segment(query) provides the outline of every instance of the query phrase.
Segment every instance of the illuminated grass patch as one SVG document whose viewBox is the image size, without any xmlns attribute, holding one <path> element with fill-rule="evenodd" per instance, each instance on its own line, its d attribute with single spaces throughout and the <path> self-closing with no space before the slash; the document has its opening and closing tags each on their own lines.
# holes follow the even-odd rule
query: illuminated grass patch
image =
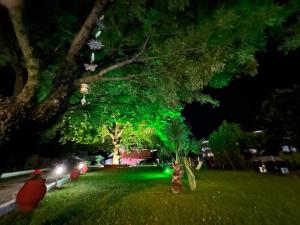
<svg viewBox="0 0 300 225">
<path fill-rule="evenodd" d="M 235 224 L 251 225 L 270 224 L 280 225 L 285 224 L 299 224 L 299 207 L 300 197 L 299 193 L 300 179 L 296 176 L 264 175 L 251 172 L 212 171 L 202 170 L 196 172 L 198 183 L 197 191 L 191 192 L 188 188 L 187 181 L 184 180 L 185 186 L 182 194 L 175 195 L 170 192 L 170 184 L 171 176 L 164 173 L 164 168 L 133 168 L 129 169 L 116 169 L 118 170 L 92 172 L 82 176 L 78 181 L 68 184 L 61 190 L 49 193 L 34 213 L 24 214 L 15 212 L 0 218 L 0 225 L 12 224 L 17 225 L 107 225 L 113 224 L 128 225 L 152 224 L 171 225 L 226 224 L 230 225 Z"/>
</svg>

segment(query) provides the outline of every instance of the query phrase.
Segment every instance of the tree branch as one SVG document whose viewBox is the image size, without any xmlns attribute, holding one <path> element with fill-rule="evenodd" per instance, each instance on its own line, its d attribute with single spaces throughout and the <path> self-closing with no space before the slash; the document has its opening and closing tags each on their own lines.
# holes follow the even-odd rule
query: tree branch
<svg viewBox="0 0 300 225">
<path fill-rule="evenodd" d="M 116 141 L 118 138 L 118 134 L 120 126 L 116 121 L 115 123 L 115 127 L 114 134 Z"/>
<path fill-rule="evenodd" d="M 74 83 L 75 86 L 79 86 L 82 83 L 89 83 L 100 80 L 113 80 L 115 79 L 109 78 L 104 78 L 103 76 L 109 72 L 119 68 L 121 68 L 125 66 L 133 63 L 145 52 L 147 44 L 149 39 L 147 39 L 143 44 L 140 51 L 131 58 L 120 62 L 110 66 L 102 70 L 97 74 L 92 76 L 85 77 L 75 80 Z M 128 77 L 124 80 L 128 79 L 127 80 L 129 79 Z M 115 80 L 116 80 L 120 80 L 116 78 Z"/>
<path fill-rule="evenodd" d="M 124 127 L 120 132 L 118 132 L 117 136 L 119 139 L 122 135 L 124 131 Z"/>
<path fill-rule="evenodd" d="M 9 10 L 10 10 L 14 8 L 21 7 L 23 3 L 23 0 L 0 0 L 0 5 L 1 5 L 8 9 Z"/>
<path fill-rule="evenodd" d="M 114 133 L 112 129 L 107 125 L 106 126 L 106 127 L 111 135 L 112 134 Z"/>
<path fill-rule="evenodd" d="M 29 41 L 23 22 L 22 17 L 22 6 L 20 5 L 17 7 L 8 8 L 10 18 L 12 22 L 16 37 L 17 37 L 18 43 L 22 52 L 25 62 L 28 73 L 28 78 L 26 83 L 24 87 L 20 93 L 17 97 L 18 105 L 27 105 L 32 99 L 35 93 L 36 85 L 37 87 L 38 71 L 39 66 L 38 63 L 38 59 L 34 57 L 32 48 Z"/>
<path fill-rule="evenodd" d="M 128 80 L 132 80 L 137 78 L 139 76 L 133 75 L 129 75 L 131 76 L 121 77 L 103 77 L 99 80 L 104 81 L 113 81 Z"/>
</svg>

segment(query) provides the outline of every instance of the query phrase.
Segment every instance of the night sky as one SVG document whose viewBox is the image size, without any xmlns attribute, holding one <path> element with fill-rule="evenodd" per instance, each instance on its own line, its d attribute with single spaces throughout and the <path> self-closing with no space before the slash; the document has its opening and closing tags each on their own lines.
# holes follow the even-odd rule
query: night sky
<svg viewBox="0 0 300 225">
<path fill-rule="evenodd" d="M 286 56 L 282 53 L 279 53 L 274 46 L 269 46 L 267 52 L 258 54 L 257 57 L 259 63 L 258 74 L 254 77 L 244 76 L 231 82 L 229 86 L 221 89 L 214 89 L 208 88 L 203 91 L 220 101 L 220 106 L 215 108 L 208 104 L 202 105 L 199 103 L 195 103 L 186 105 L 183 114 L 185 117 L 187 122 L 192 128 L 193 135 L 198 138 L 207 138 L 211 132 L 217 128 L 221 124 L 223 120 L 240 124 L 245 130 L 251 131 L 260 128 L 257 118 L 259 118 L 261 106 L 262 102 L 268 99 L 268 98 L 274 89 L 281 89 L 288 88 L 300 82 L 299 64 L 300 54 L 299 50 Z"/>
</svg>

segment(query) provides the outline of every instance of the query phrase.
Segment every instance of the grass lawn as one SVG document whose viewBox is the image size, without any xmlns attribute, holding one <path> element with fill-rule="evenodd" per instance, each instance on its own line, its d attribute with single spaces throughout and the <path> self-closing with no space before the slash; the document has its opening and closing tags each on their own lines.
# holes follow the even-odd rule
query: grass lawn
<svg viewBox="0 0 300 225">
<path fill-rule="evenodd" d="M 243 172 L 200 170 L 196 175 L 198 182 L 196 191 L 192 192 L 185 186 L 182 194 L 175 195 L 169 192 L 170 180 L 170 175 L 164 174 L 160 168 L 130 168 L 128 169 L 104 170 L 92 172 L 82 176 L 78 181 L 67 184 L 63 189 L 54 192 L 48 193 L 37 209 L 33 213 L 25 214 L 14 212 L 0 218 L 0 225 L 85 225 L 112 225 L 116 224 L 125 225 L 153 224 L 168 225 L 198 225 L 202 224 L 255 225 L 266 224 L 275 225 L 295 225 L 300 224 L 300 178 L 293 175 L 284 176 L 265 174 L 258 174 L 254 172 Z"/>
</svg>

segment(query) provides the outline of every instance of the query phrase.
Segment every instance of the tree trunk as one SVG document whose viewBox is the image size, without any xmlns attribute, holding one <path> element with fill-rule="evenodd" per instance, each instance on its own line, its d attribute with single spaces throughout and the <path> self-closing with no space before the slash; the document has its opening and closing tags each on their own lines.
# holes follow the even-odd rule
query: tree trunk
<svg viewBox="0 0 300 225">
<path fill-rule="evenodd" d="M 32 102 L 35 95 L 35 91 L 37 86 L 38 80 L 38 68 L 39 70 L 38 60 L 34 57 L 32 49 L 23 23 L 22 16 L 22 7 L 17 7 L 9 10 L 9 15 L 13 25 L 16 36 L 24 58 L 27 70 L 28 77 L 26 83 L 21 92 L 17 97 L 17 104 L 25 107 L 27 105 Z"/>
<path fill-rule="evenodd" d="M 119 165 L 120 163 L 120 158 L 119 149 L 119 145 L 116 143 L 114 143 L 113 156 L 113 165 Z"/>
<path fill-rule="evenodd" d="M 27 68 L 28 78 L 26 83 L 21 92 L 14 98 L 1 102 L 0 107 L 0 142 L 8 141 L 10 135 L 13 130 L 18 128 L 23 121 L 27 119 L 27 113 L 31 110 L 37 84 L 38 66 L 38 60 L 34 57 L 33 52 L 26 33 L 22 19 L 22 6 L 17 6 L 19 7 L 8 8 L 10 18 L 12 22 L 15 33 L 24 58 L 25 63 Z"/>
<path fill-rule="evenodd" d="M 175 161 L 172 166 L 173 170 L 172 176 L 172 180 L 171 191 L 175 194 L 180 193 L 182 190 L 182 182 L 183 170 L 181 164 L 177 161 Z"/>
<path fill-rule="evenodd" d="M 108 127 L 107 127 L 109 131 L 110 137 L 111 137 L 114 148 L 113 149 L 113 165 L 118 165 L 120 164 L 120 160 L 119 145 L 121 136 L 123 131 L 119 123 L 115 122 L 113 129 Z"/>
<path fill-rule="evenodd" d="M 231 165 L 234 170 L 236 170 L 236 168 L 233 163 L 232 161 L 225 150 L 224 149 L 224 154 L 228 161 Z"/>
</svg>

